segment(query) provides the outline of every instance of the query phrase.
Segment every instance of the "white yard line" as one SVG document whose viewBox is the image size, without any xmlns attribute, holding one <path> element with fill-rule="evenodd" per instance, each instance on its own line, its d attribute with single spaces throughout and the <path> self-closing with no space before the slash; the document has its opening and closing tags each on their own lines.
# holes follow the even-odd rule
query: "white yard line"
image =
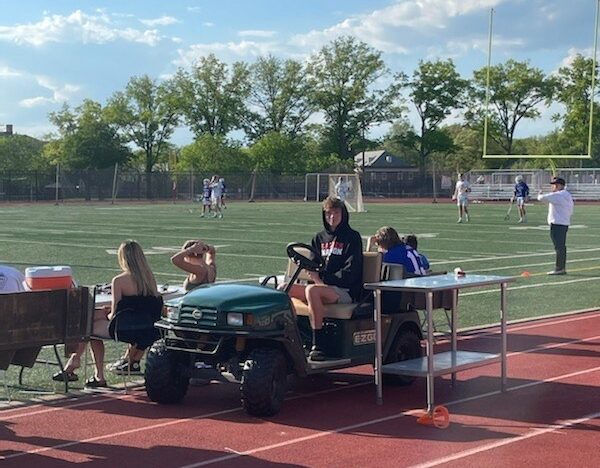
<svg viewBox="0 0 600 468">
<path fill-rule="evenodd" d="M 500 270 L 517 269 L 527 268 L 537 266 L 547 266 L 555 264 L 554 260 L 549 262 L 525 264 L 521 264 L 517 266 L 513 265 L 509 266 L 500 267 L 481 269 L 476 269 L 472 271 L 479 273 L 480 272 L 488 272 Z M 600 257 L 591 257 L 593 258 L 577 259 L 573 260 L 569 259 L 568 263 L 587 262 L 596 261 L 600 260 Z"/>
<path fill-rule="evenodd" d="M 546 251 L 533 253 L 511 255 L 501 256 L 497 256 L 478 258 L 466 259 L 460 261 L 463 263 L 472 262 L 476 262 L 492 260 L 508 260 L 512 259 L 533 257 L 549 255 L 554 255 L 554 251 Z M 594 248 L 576 249 L 570 249 L 568 253 L 575 253 L 596 252 L 600 251 L 599 246 Z M 431 262 L 432 265 L 438 265 L 450 263 L 454 263 L 454 260 L 449 260 L 445 261 L 439 261 Z"/>
<path fill-rule="evenodd" d="M 595 281 L 600 280 L 600 276 L 596 276 L 594 277 L 589 277 L 571 280 L 549 282 L 545 283 L 530 284 L 526 285 L 511 287 L 508 288 L 510 291 L 540 287 L 559 285 L 579 283 L 582 282 Z M 490 293 L 494 292 L 497 293 L 499 289 L 492 289 L 488 290 L 484 290 L 465 293 L 461 293 L 460 297 L 470 296 Z"/>
</svg>

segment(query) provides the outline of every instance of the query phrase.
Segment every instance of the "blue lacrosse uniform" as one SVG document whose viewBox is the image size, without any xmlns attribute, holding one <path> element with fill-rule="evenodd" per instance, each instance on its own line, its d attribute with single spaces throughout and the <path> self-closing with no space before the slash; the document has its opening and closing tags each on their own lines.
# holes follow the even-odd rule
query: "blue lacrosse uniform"
<svg viewBox="0 0 600 468">
<path fill-rule="evenodd" d="M 427 269 L 423 266 L 419 252 L 407 245 L 403 244 L 399 244 L 386 252 L 383 257 L 383 262 L 403 265 L 405 272 L 418 275 L 425 275 Z"/>
<path fill-rule="evenodd" d="M 419 254 L 419 255 L 422 265 L 425 270 L 429 270 L 430 268 L 430 264 L 426 256 L 420 253 Z"/>
<path fill-rule="evenodd" d="M 211 203 L 211 187 L 207 185 L 203 187 L 203 201 L 205 205 L 210 205 Z"/>
<path fill-rule="evenodd" d="M 517 197 L 526 198 L 529 194 L 529 188 L 527 184 L 523 181 L 517 183 L 514 188 L 514 195 Z"/>
</svg>

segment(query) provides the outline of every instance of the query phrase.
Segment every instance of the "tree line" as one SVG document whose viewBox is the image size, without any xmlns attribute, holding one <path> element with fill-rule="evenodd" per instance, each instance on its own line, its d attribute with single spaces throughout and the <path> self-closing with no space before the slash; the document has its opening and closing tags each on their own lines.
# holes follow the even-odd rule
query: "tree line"
<svg viewBox="0 0 600 468">
<path fill-rule="evenodd" d="M 103 104 L 87 99 L 74 109 L 65 103 L 61 109 L 48 115 L 57 132 L 44 142 L 18 135 L 0 138 L 0 170 L 41 170 L 57 163 L 71 169 L 102 169 L 117 163 L 150 172 L 161 169 L 226 173 L 250 171 L 296 174 L 328 170 L 349 171 L 354 167 L 353 155 L 363 150 L 383 148 L 417 165 L 423 172 L 433 161 L 442 169 L 465 170 L 490 166 L 544 167 L 543 160 L 481 160 L 486 96 L 489 101 L 487 153 L 506 154 L 586 154 L 591 103 L 592 59 L 578 55 L 555 73 L 547 74 L 527 62 L 511 61 L 473 71 L 472 78 L 461 77 L 452 60 L 421 60 L 411 75 L 402 72 L 392 73 L 382 58 L 381 52 L 352 37 L 342 37 L 329 43 L 305 62 L 271 56 L 260 57 L 253 63 L 237 62 L 227 65 L 212 54 L 201 58 L 189 69 L 180 69 L 170 78 L 160 81 L 147 75 L 132 77 L 124 89 L 116 92 Z M 527 119 L 540 118 L 540 106 L 560 103 L 561 111 L 552 117 L 556 127 L 547 134 L 528 138 L 515 138 L 517 128 Z M 195 137 L 190 145 L 177 147 L 171 143 L 174 130 L 185 125 Z M 594 102 L 593 159 L 585 165 L 599 165 L 597 106 Z M 390 131 L 380 140 L 366 138 L 370 127 L 390 122 Z M 415 126 L 408 118 L 410 108 L 418 118 Z M 563 165 L 577 164 L 581 161 L 565 160 Z"/>
</svg>

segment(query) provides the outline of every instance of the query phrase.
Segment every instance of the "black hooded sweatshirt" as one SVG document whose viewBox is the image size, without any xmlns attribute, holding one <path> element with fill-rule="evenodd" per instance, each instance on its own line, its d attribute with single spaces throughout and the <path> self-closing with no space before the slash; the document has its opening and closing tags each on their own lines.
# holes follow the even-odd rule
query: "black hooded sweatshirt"
<svg viewBox="0 0 600 468">
<path fill-rule="evenodd" d="M 349 215 L 345 205 L 342 209 L 342 220 L 336 229 L 332 231 L 326 220 L 324 210 L 322 214 L 322 220 L 325 229 L 317 234 L 312 241 L 313 248 L 320 253 L 325 261 L 325 269 L 318 274 L 325 284 L 335 286 L 349 290 L 350 295 L 354 301 L 360 300 L 363 288 L 362 281 L 363 260 L 362 247 L 362 239 L 359 233 L 349 226 Z"/>
</svg>

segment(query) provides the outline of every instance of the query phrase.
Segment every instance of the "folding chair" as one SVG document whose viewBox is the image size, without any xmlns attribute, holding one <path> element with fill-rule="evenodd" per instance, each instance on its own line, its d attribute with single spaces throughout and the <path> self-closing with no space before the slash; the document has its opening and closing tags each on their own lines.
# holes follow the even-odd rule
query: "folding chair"
<svg viewBox="0 0 600 468">
<path fill-rule="evenodd" d="M 413 293 L 412 298 L 404 296 L 402 302 L 415 308 L 419 312 L 421 323 L 421 328 L 425 334 L 427 331 L 427 318 L 425 308 L 425 299 L 424 294 Z M 383 269 L 382 277 L 387 280 L 394 280 L 405 279 L 418 276 L 405 272 L 403 265 L 388 263 L 384 263 L 382 267 Z M 445 305 L 446 298 L 439 293 L 434 295 L 434 310 L 442 308 L 446 319 L 446 324 L 451 330 L 451 318 Z M 440 331 L 437 327 L 435 320 L 432 320 L 434 334 L 441 334 L 446 336 L 448 332 Z M 436 272 L 428 275 L 428 276 L 444 274 L 447 272 Z"/>
</svg>

